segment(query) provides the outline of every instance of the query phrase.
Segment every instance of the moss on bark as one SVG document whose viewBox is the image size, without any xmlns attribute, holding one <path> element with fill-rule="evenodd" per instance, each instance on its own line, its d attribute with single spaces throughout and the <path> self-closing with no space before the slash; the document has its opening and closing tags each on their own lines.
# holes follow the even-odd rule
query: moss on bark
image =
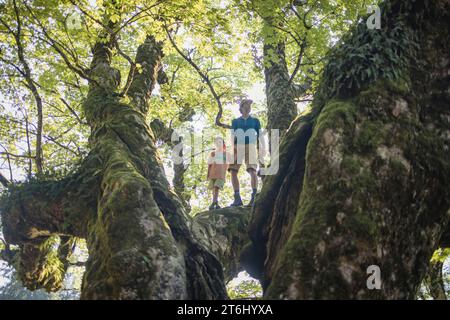
<svg viewBox="0 0 450 320">
<path fill-rule="evenodd" d="M 344 65 L 357 45 L 368 44 L 379 36 L 360 26 L 337 52 L 346 54 L 331 57 L 321 88 L 315 98 L 313 111 L 314 129 L 306 150 L 306 170 L 295 173 L 303 187 L 292 192 L 299 197 L 298 205 L 285 208 L 283 214 L 293 217 L 293 226 L 274 263 L 269 263 L 268 249 L 275 237 L 259 231 L 275 227 L 275 198 L 263 189 L 263 198 L 258 198 L 251 228 L 253 245 L 259 247 L 261 272 L 265 281 L 265 296 L 269 298 L 303 299 L 308 298 L 384 298 L 396 299 L 414 298 L 417 287 L 425 274 L 428 262 L 448 224 L 449 216 L 450 164 L 445 156 L 449 149 L 449 110 L 436 106 L 448 105 L 448 75 L 449 65 L 447 32 L 441 32 L 448 18 L 448 5 L 443 1 L 423 1 L 412 3 L 389 1 L 383 5 L 383 29 L 380 34 L 391 38 L 393 29 L 398 28 L 405 31 L 402 39 L 395 39 L 399 43 L 410 42 L 421 47 L 421 51 L 396 51 L 396 56 L 388 53 L 393 47 L 381 48 L 387 52 L 368 53 L 367 58 L 378 56 L 379 61 L 370 68 L 364 60 L 359 64 L 354 62 L 351 68 L 362 72 L 388 64 L 394 67 L 396 75 L 381 73 L 362 82 L 359 72 L 347 71 L 342 84 L 332 69 Z M 382 273 L 382 290 L 368 290 L 366 269 L 371 265 L 379 265 Z M 285 138 L 291 145 L 285 147 L 289 150 L 306 145 L 304 136 L 296 134 L 305 124 L 299 121 L 294 123 Z M 287 179 L 285 167 L 292 163 L 292 155 L 280 153 L 280 172 L 269 180 L 271 187 L 278 186 L 275 182 Z"/>
</svg>

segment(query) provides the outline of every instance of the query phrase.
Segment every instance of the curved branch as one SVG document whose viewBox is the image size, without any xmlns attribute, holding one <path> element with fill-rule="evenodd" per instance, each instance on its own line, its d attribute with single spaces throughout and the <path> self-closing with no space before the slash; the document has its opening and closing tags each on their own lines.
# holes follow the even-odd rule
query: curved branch
<svg viewBox="0 0 450 320">
<path fill-rule="evenodd" d="M 288 81 L 288 86 L 292 85 L 294 79 L 299 70 L 302 63 L 304 52 L 307 45 L 306 40 L 304 40 L 301 45 L 300 47 L 300 51 L 298 55 L 296 65 Z"/>
<path fill-rule="evenodd" d="M 211 80 L 208 75 L 203 72 L 198 65 L 177 46 L 175 42 L 170 33 L 166 24 L 164 24 L 164 28 L 168 36 L 170 42 L 176 51 L 195 69 L 202 79 L 207 85 L 217 104 L 218 108 L 218 112 L 215 120 L 215 124 L 220 127 L 229 129 L 232 127 L 229 125 L 227 125 L 221 122 L 221 120 L 223 113 L 223 108 L 222 103 L 220 97 L 215 90 L 214 86 L 212 85 Z"/>
<path fill-rule="evenodd" d="M 144 8 L 131 16 L 131 17 L 126 20 L 118 27 L 116 31 L 117 33 L 119 32 L 125 27 L 131 23 L 135 22 L 143 17 L 138 17 L 143 13 L 145 13 L 149 11 L 155 7 L 163 3 L 165 1 L 163 0 L 159 0 L 154 3 L 154 4 Z"/>
</svg>

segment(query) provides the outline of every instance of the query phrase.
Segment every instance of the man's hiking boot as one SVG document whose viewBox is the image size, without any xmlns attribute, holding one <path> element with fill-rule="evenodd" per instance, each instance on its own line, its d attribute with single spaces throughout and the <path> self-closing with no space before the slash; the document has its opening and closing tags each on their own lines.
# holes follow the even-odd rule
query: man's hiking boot
<svg viewBox="0 0 450 320">
<path fill-rule="evenodd" d="M 243 204 L 242 200 L 241 199 L 240 195 L 236 195 L 235 194 L 234 199 L 233 203 L 229 206 L 235 207 L 236 206 L 242 206 Z"/>
<path fill-rule="evenodd" d="M 247 207 L 252 207 L 254 203 L 256 194 L 255 192 L 252 192 L 250 201 L 249 202 L 246 206 Z"/>
</svg>

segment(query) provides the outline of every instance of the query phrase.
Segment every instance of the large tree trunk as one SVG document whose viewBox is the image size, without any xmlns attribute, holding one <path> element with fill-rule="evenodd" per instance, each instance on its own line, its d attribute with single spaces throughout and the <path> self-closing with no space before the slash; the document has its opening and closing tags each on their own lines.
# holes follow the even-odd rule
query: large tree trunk
<svg viewBox="0 0 450 320">
<path fill-rule="evenodd" d="M 261 279 L 267 298 L 303 299 L 308 298 L 386 298 L 391 299 L 414 298 L 416 290 L 426 273 L 430 257 L 438 245 L 447 242 L 442 236 L 447 235 L 450 212 L 450 161 L 447 155 L 450 147 L 449 73 L 450 65 L 448 40 L 449 1 L 422 1 L 413 2 L 391 1 L 382 6 L 382 30 L 368 30 L 363 23 L 344 44 L 338 56 L 333 57 L 325 72 L 320 93 L 316 96 L 312 113 L 295 121 L 286 135 L 280 149 L 280 169 L 277 175 L 268 178 L 256 202 L 250 229 L 253 253 L 257 253 L 252 270 Z M 381 268 L 381 290 L 369 290 L 367 268 L 375 264 Z M 377 76 L 372 75 L 358 88 L 353 80 L 372 65 L 379 71 Z M 362 59 L 352 56 L 356 48 L 372 48 Z M 394 80 L 383 78 L 382 74 L 392 68 L 401 75 Z M 412 60 L 413 51 L 406 47 L 409 41 L 415 41 L 420 49 Z M 346 71 L 339 79 L 332 71 L 340 66 Z M 341 90 L 336 90 L 342 82 L 346 86 Z M 370 60 L 375 56 L 381 60 Z"/>
<path fill-rule="evenodd" d="M 278 38 L 275 44 L 272 38 L 265 39 L 264 50 L 264 62 L 265 66 L 264 70 L 266 86 L 268 129 L 277 129 L 283 132 L 288 128 L 297 115 L 297 107 L 295 101 L 294 91 L 289 81 L 290 77 L 285 58 L 285 45 L 284 40 Z"/>
</svg>

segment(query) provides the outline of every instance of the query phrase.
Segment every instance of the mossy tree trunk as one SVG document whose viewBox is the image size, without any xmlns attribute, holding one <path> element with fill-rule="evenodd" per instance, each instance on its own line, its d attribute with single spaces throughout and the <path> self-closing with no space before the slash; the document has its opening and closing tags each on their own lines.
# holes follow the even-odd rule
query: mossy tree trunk
<svg viewBox="0 0 450 320">
<path fill-rule="evenodd" d="M 266 37 L 264 45 L 264 69 L 266 89 L 267 105 L 268 129 L 277 129 L 283 132 L 286 130 L 297 115 L 297 107 L 296 107 L 294 91 L 289 80 L 290 78 L 285 57 L 285 43 L 283 39 L 277 39 L 280 37 Z"/>
<path fill-rule="evenodd" d="M 87 118 L 92 130 L 90 140 L 91 152 L 99 156 L 101 164 L 101 173 L 96 216 L 89 223 L 87 239 L 90 253 L 83 284 L 82 297 L 86 299 L 112 297 L 131 299 L 143 297 L 154 298 L 187 298 L 186 268 L 183 253 L 177 246 L 177 242 L 169 227 L 170 223 L 180 215 L 175 198 L 171 197 L 167 183 L 153 143 L 151 132 L 145 121 L 145 115 L 148 110 L 148 99 L 155 84 L 160 65 L 161 51 L 159 46 L 150 36 L 137 51 L 136 62 L 143 66 L 144 72 L 135 76 L 128 91 L 132 104 L 123 104 L 115 94 L 117 87 L 117 71 L 111 67 L 111 49 L 108 44 L 98 43 L 94 49 L 90 76 L 98 82 L 92 85 L 84 106 Z"/>
<path fill-rule="evenodd" d="M 172 182 L 174 190 L 182 202 L 188 213 L 191 210 L 190 203 L 190 194 L 186 188 L 184 176 L 187 170 L 187 167 L 184 161 L 183 147 L 181 147 L 178 156 L 183 159 L 180 163 L 176 162 L 173 163 L 173 177 Z M 155 136 L 156 140 L 166 144 L 172 149 L 177 143 L 172 142 L 172 137 L 174 130 L 170 127 L 166 126 L 160 119 L 154 119 L 150 124 L 151 129 Z M 182 136 L 180 137 L 179 144 L 183 144 Z"/>
<path fill-rule="evenodd" d="M 363 22 L 331 60 L 325 71 L 321 88 L 315 98 L 313 113 L 296 120 L 287 133 L 280 150 L 280 169 L 277 175 L 268 177 L 256 202 L 250 228 L 252 251 L 256 256 L 252 266 L 253 274 L 262 280 L 266 298 L 310 299 L 315 298 L 369 298 L 412 299 L 427 271 L 430 257 L 439 244 L 448 243 L 448 226 L 450 215 L 450 161 L 448 155 L 450 144 L 450 113 L 449 82 L 450 62 L 448 40 L 449 1 L 423 1 L 412 2 L 388 1 L 382 5 L 382 30 L 368 30 Z M 372 265 L 380 266 L 381 274 L 381 289 L 369 290 L 367 268 Z M 345 72 L 339 79 L 332 71 L 337 66 L 344 66 Z M 418 49 L 416 53 L 401 45 L 412 40 Z M 352 57 L 353 52 L 367 48 L 366 56 Z M 357 86 L 360 75 L 370 69 L 369 76 Z M 396 72 L 388 75 L 389 68 Z M 395 48 L 400 43 L 400 50 Z"/>
</svg>

